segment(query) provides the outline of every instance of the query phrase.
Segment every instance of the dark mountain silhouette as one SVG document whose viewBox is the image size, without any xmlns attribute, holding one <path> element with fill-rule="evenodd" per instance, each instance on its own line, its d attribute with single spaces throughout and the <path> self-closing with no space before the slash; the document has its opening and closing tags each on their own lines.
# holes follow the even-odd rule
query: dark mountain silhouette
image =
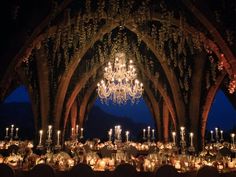
<svg viewBox="0 0 236 177">
<path fill-rule="evenodd" d="M 107 132 L 110 128 L 114 128 L 115 125 L 121 125 L 122 129 L 123 139 L 125 139 L 124 135 L 126 130 L 130 131 L 130 135 L 132 140 L 137 140 L 142 138 L 142 129 L 148 126 L 146 124 L 133 122 L 131 118 L 125 117 L 118 117 L 107 113 L 95 105 L 91 110 L 88 116 L 85 121 L 85 128 L 84 132 L 86 138 L 99 138 L 103 140 L 107 140 Z M 20 129 L 19 134 L 21 139 L 33 139 L 35 135 L 34 125 L 33 112 L 32 114 L 31 104 L 27 102 L 22 103 L 5 103 L 0 105 L 0 139 L 3 139 L 5 135 L 5 128 L 13 124 Z"/>
<path fill-rule="evenodd" d="M 20 138 L 25 139 L 33 139 L 35 131 L 34 130 L 34 122 L 33 115 L 32 111 L 31 104 L 27 102 L 20 103 L 16 102 L 18 103 L 5 103 L 0 105 L 0 138 L 3 139 L 5 135 L 5 129 L 6 127 L 10 127 L 11 124 L 13 124 L 17 127 L 19 127 L 19 134 Z"/>
<path fill-rule="evenodd" d="M 121 125 L 122 131 L 122 136 L 124 140 L 125 138 L 125 131 L 130 131 L 130 135 L 132 140 L 141 140 L 142 136 L 142 129 L 147 127 L 148 125 L 144 123 L 139 123 L 133 122 L 131 118 L 127 117 L 118 117 L 114 115 L 109 114 L 103 111 L 103 110 L 96 106 L 94 106 L 91 110 L 87 117 L 85 121 L 85 134 L 87 138 L 94 138 L 98 137 L 102 139 L 103 140 L 107 140 L 108 138 L 107 131 L 111 128 L 115 129 L 114 128 L 115 125 Z"/>
</svg>

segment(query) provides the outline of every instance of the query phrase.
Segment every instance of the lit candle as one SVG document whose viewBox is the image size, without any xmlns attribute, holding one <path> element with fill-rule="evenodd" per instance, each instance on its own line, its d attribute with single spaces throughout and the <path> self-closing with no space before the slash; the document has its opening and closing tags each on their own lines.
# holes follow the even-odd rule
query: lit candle
<svg viewBox="0 0 236 177">
<path fill-rule="evenodd" d="M 14 125 L 12 124 L 11 126 L 11 130 L 10 134 L 11 138 L 13 138 L 14 130 Z"/>
<path fill-rule="evenodd" d="M 146 139 L 146 129 L 143 129 L 143 139 Z"/>
<path fill-rule="evenodd" d="M 71 128 L 71 137 L 73 137 L 74 133 L 74 128 Z"/>
<path fill-rule="evenodd" d="M 51 140 L 52 130 L 52 125 L 49 125 L 48 128 L 48 140 Z"/>
<path fill-rule="evenodd" d="M 57 145 L 60 145 L 60 135 L 61 131 L 59 129 L 57 132 Z"/>
<path fill-rule="evenodd" d="M 218 140 L 219 137 L 218 132 L 218 128 L 216 126 L 215 131 L 216 140 Z"/>
<path fill-rule="evenodd" d="M 156 130 L 152 129 L 152 138 L 154 141 L 155 137 L 155 131 Z"/>
<path fill-rule="evenodd" d="M 184 141 L 184 133 L 185 127 L 180 127 L 181 133 L 180 131 L 181 136 L 181 140 Z"/>
<path fill-rule="evenodd" d="M 78 135 L 79 125 L 76 125 L 76 135 Z"/>
<path fill-rule="evenodd" d="M 9 129 L 10 128 L 6 127 L 6 137 L 8 137 Z"/>
<path fill-rule="evenodd" d="M 42 140 L 43 130 L 40 130 L 39 133 L 39 145 L 43 144 L 42 143 Z"/>
<path fill-rule="evenodd" d="M 175 146 L 176 142 L 176 132 L 172 132 L 173 143 Z"/>
<path fill-rule="evenodd" d="M 233 132 L 231 135 L 232 143 L 233 147 L 234 145 L 234 143 L 235 139 L 234 141 L 235 135 Z"/>
<path fill-rule="evenodd" d="M 16 133 L 15 138 L 18 138 L 18 134 L 19 128 L 16 128 Z"/>
<path fill-rule="evenodd" d="M 112 130 L 111 128 L 108 132 L 109 141 L 111 141 L 112 137 Z"/>
<path fill-rule="evenodd" d="M 190 146 L 193 146 L 193 139 L 194 133 L 191 132 L 190 135 Z"/>
<path fill-rule="evenodd" d="M 147 135 L 148 139 L 150 136 L 150 126 L 148 126 Z"/>
<path fill-rule="evenodd" d="M 221 137 L 222 142 L 224 140 L 223 135 L 223 130 L 220 131 Z"/>
<path fill-rule="evenodd" d="M 121 140 L 121 134 L 122 130 L 123 129 L 119 128 L 118 133 L 118 140 Z"/>
<path fill-rule="evenodd" d="M 130 141 L 129 140 L 129 131 L 126 131 L 126 142 Z"/>
<path fill-rule="evenodd" d="M 80 138 L 83 138 L 83 130 L 85 129 L 81 128 L 81 133 Z"/>
<path fill-rule="evenodd" d="M 213 135 L 213 131 L 211 129 L 210 134 L 211 132 L 211 141 L 214 141 Z"/>
</svg>

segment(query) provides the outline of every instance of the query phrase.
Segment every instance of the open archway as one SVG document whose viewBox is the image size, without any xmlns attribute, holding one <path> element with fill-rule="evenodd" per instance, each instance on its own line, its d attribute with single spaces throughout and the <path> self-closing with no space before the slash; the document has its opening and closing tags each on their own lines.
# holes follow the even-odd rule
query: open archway
<svg viewBox="0 0 236 177">
<path fill-rule="evenodd" d="M 222 130 L 229 135 L 232 131 L 232 130 L 236 128 L 236 110 L 227 97 L 222 89 L 219 89 L 217 92 L 210 110 L 208 117 L 207 124 L 207 129 L 208 135 L 211 130 L 215 131 L 215 127 L 217 127 Z"/>
<path fill-rule="evenodd" d="M 107 132 L 110 128 L 114 128 L 115 125 L 122 125 L 122 135 L 126 131 L 130 131 L 131 140 L 142 140 L 142 129 L 148 127 L 146 126 L 150 126 L 156 131 L 156 127 L 154 119 L 147 105 L 143 98 L 140 99 L 139 103 L 135 104 L 131 104 L 129 101 L 126 105 L 117 105 L 111 104 L 107 105 L 101 103 L 100 99 L 97 97 L 96 101 L 90 111 L 87 115 L 84 122 L 85 131 L 86 131 L 88 138 L 92 138 L 99 137 L 103 139 L 107 140 L 108 136 L 107 137 Z M 95 125 L 94 122 L 98 122 Z M 88 129 L 88 131 L 85 130 Z"/>
<path fill-rule="evenodd" d="M 28 92 L 26 87 L 22 85 L 20 85 L 8 95 L 5 99 L 0 105 L 0 130 L 2 130 L 0 134 L 0 137 L 3 139 L 5 135 L 5 127 L 10 127 L 12 123 L 13 125 L 14 123 L 15 127 L 19 128 L 19 138 L 22 139 L 33 139 L 35 135 L 34 132 L 35 132 L 34 125 L 34 117 L 32 109 L 31 100 Z"/>
</svg>

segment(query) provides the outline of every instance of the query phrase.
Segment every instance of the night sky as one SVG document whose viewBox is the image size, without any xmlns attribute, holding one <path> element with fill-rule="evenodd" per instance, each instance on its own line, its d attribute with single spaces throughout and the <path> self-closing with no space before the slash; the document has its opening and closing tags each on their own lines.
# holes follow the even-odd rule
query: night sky
<svg viewBox="0 0 236 177">
<path fill-rule="evenodd" d="M 227 99 L 222 91 L 220 90 L 217 94 L 216 96 L 210 112 L 209 114 L 209 118 L 207 124 L 207 129 L 210 130 L 215 128 L 216 126 L 225 131 L 229 131 L 235 127 L 236 127 L 236 111 L 231 104 Z M 138 122 L 146 123 L 152 125 L 154 125 L 154 121 L 148 107 L 143 99 L 140 100 L 138 104 L 133 104 L 135 105 L 128 104 L 124 106 L 109 104 L 109 106 L 106 105 L 101 103 L 99 99 L 97 99 L 95 103 L 96 106 L 98 106 L 104 111 L 110 114 L 121 117 L 130 117 L 133 121 Z M 6 98 L 5 103 L 16 102 L 30 102 L 30 101 L 26 88 L 22 86 L 20 87 L 19 87 Z"/>
</svg>

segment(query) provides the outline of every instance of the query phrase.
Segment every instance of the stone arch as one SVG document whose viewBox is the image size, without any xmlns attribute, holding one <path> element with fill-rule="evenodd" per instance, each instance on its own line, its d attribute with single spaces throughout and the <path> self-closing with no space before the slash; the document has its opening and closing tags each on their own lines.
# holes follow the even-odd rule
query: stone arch
<svg viewBox="0 0 236 177">
<path fill-rule="evenodd" d="M 201 137 L 203 141 L 205 137 L 206 125 L 207 121 L 209 112 L 211 107 L 216 94 L 222 82 L 226 75 L 226 73 L 224 72 L 220 74 L 217 78 L 215 85 L 212 85 L 209 90 L 207 94 L 205 102 L 203 106 L 202 118 L 201 123 Z"/>
</svg>

